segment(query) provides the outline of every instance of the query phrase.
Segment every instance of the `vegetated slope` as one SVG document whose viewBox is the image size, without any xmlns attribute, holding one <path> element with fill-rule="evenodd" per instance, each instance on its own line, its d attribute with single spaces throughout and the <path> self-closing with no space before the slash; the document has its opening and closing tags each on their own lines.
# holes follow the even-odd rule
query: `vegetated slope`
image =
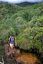
<svg viewBox="0 0 43 64">
<path fill-rule="evenodd" d="M 0 6 L 0 40 L 4 39 L 7 40 L 8 40 L 9 35 L 13 34 L 17 37 L 16 38 L 15 42 L 16 40 L 16 46 L 17 44 L 20 48 L 25 49 L 29 49 L 34 46 L 38 49 L 40 50 L 38 51 L 43 51 L 43 3 L 37 4 L 35 4 L 31 6 L 29 5 L 25 7 L 22 7 L 12 4 L 5 3 L 7 4 L 3 3 L 1 3 Z"/>
<path fill-rule="evenodd" d="M 17 5 L 25 7 L 26 6 L 30 5 L 30 6 L 36 3 L 25 2 L 21 2 L 23 3 L 17 3 Z"/>
</svg>

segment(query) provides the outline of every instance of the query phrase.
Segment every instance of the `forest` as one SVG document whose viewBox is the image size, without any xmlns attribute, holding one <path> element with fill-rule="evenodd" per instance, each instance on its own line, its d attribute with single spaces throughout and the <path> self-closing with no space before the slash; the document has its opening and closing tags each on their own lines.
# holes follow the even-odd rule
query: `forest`
<svg viewBox="0 0 43 64">
<path fill-rule="evenodd" d="M 18 46 L 19 46 L 19 48 L 23 49 L 27 50 L 26 49 L 30 50 L 28 49 L 35 47 L 40 51 L 38 52 L 43 52 L 43 3 L 33 4 L 25 6 L 23 6 L 12 4 L 4 3 L 0 3 L 0 42 L 1 44 L 1 40 L 5 40 L 7 43 L 9 39 L 9 37 L 12 33 L 15 37 L 15 45 Z M 0 46 L 0 50 L 2 51 L 2 46 Z M 0 54 L 3 54 L 1 51 Z"/>
</svg>

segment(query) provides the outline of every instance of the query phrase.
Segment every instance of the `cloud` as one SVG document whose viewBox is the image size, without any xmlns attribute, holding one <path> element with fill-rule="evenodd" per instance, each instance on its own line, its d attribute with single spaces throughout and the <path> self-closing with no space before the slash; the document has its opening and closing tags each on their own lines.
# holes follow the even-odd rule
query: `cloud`
<svg viewBox="0 0 43 64">
<path fill-rule="evenodd" d="M 43 0 L 26 0 L 29 2 L 41 2 Z"/>
<path fill-rule="evenodd" d="M 27 1 L 25 2 L 39 2 L 43 1 L 43 0 L 0 0 L 1 1 L 13 3 L 18 3 Z"/>
<path fill-rule="evenodd" d="M 7 2 L 16 3 L 24 2 L 26 0 L 0 0 L 1 1 Z"/>
</svg>

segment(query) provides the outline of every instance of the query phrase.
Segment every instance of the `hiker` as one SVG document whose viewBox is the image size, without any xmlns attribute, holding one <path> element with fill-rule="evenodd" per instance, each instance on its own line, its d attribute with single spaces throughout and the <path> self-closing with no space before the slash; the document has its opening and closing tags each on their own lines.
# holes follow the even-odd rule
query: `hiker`
<svg viewBox="0 0 43 64">
<path fill-rule="evenodd" d="M 10 47 L 13 48 L 15 43 L 15 40 L 13 35 L 12 34 L 9 38 Z"/>
</svg>

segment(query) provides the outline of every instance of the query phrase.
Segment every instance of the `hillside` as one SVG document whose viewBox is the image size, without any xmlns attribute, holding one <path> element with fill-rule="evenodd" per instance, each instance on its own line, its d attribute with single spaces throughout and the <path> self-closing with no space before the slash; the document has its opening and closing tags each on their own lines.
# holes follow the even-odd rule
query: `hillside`
<svg viewBox="0 0 43 64">
<path fill-rule="evenodd" d="M 25 2 L 23 2 L 21 3 L 15 4 L 17 5 L 25 7 L 23 6 L 29 6 L 30 4 L 30 6 L 35 4 L 35 3 Z M 36 4 L 37 4 L 38 3 L 36 3 Z"/>
<path fill-rule="evenodd" d="M 29 49 L 33 47 L 33 46 L 37 48 L 38 49 L 40 50 L 38 51 L 43 51 L 43 3 L 36 4 L 32 5 L 22 6 L 24 7 L 20 6 L 22 7 L 12 4 L 4 3 L 0 3 L 0 41 L 4 39 L 7 41 L 8 41 L 9 36 L 12 34 L 14 34 L 15 38 L 16 36 L 15 40 L 16 38 L 15 42 L 16 40 L 16 45 L 23 49 Z"/>
</svg>

